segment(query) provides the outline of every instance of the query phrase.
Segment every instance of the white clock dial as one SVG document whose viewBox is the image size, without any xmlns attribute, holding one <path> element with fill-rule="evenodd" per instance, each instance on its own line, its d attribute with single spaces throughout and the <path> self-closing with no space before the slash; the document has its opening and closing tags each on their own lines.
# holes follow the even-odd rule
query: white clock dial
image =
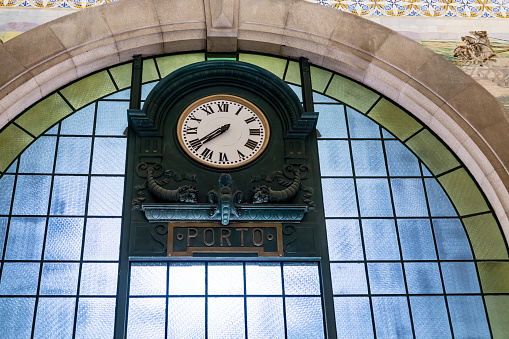
<svg viewBox="0 0 509 339">
<path fill-rule="evenodd" d="M 200 99 L 192 104 L 183 112 L 178 121 L 177 134 L 180 143 L 186 153 L 200 163 L 217 168 L 235 168 L 248 164 L 259 156 L 267 146 L 270 131 L 267 120 L 263 114 L 255 105 L 244 99 L 230 95 L 215 95 Z"/>
</svg>

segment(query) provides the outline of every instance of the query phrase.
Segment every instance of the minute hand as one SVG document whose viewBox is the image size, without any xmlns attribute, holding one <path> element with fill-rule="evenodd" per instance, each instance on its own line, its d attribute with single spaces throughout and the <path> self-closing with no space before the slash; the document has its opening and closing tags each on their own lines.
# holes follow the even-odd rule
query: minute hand
<svg viewBox="0 0 509 339">
<path fill-rule="evenodd" d="M 213 131 L 199 140 L 203 144 L 213 139 L 222 134 L 228 130 L 230 126 L 230 124 L 226 124 L 222 126 Z"/>
</svg>

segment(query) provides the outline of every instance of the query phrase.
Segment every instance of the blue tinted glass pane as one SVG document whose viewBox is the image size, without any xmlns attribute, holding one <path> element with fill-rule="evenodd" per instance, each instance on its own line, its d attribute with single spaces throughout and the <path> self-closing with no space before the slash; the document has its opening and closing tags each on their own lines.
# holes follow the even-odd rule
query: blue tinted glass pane
<svg viewBox="0 0 509 339">
<path fill-rule="evenodd" d="M 210 263 L 208 266 L 208 295 L 235 295 L 244 294 L 244 278 L 243 265 L 240 263 Z"/>
<path fill-rule="evenodd" d="M 396 232 L 395 224 L 393 220 L 383 219 L 363 219 L 362 223 L 364 242 L 367 260 L 399 260 L 400 258 L 399 249 Z"/>
<path fill-rule="evenodd" d="M 459 219 L 433 219 L 433 224 L 439 257 L 441 260 L 467 260 L 472 259 L 472 254 L 466 233 Z"/>
<path fill-rule="evenodd" d="M 286 306 L 287 325 L 288 337 L 289 339 L 312 338 L 316 339 L 320 338 L 324 338 L 323 315 L 322 312 L 321 298 L 317 297 L 293 298 L 289 298 L 285 298 Z"/>
<path fill-rule="evenodd" d="M 35 301 L 35 298 L 0 298 L 0 333 L 2 333 L 2 338 L 9 339 L 30 338 L 31 334 Z"/>
<path fill-rule="evenodd" d="M 410 294 L 432 294 L 443 293 L 442 284 L 438 264 L 433 262 L 417 263 L 404 263 L 408 289 Z"/>
<path fill-rule="evenodd" d="M 37 291 L 40 263 L 32 263 L 6 262 L 3 266 L 2 275 L 0 281 L 0 295 L 35 295 Z"/>
<path fill-rule="evenodd" d="M 447 196 L 442 188 L 439 184 L 436 179 L 430 179 L 425 179 L 425 183 L 427 195 L 430 208 L 430 212 L 431 216 L 458 216 L 450 200 Z"/>
<path fill-rule="evenodd" d="M 245 338 L 244 310 L 244 298 L 220 297 L 218 298 L 208 298 L 208 338 Z M 225 324 L 225 319 L 228 319 L 228 325 Z"/>
<path fill-rule="evenodd" d="M 93 103 L 79 110 L 78 111 L 62 121 L 60 135 L 92 135 L 93 129 L 93 125 L 95 109 L 95 103 Z"/>
<path fill-rule="evenodd" d="M 114 263 L 84 263 L 82 267 L 80 286 L 80 295 L 116 295 L 118 268 L 118 264 Z"/>
<path fill-rule="evenodd" d="M 365 267 L 364 263 L 340 263 L 342 264 L 332 263 L 331 266 L 331 272 L 333 288 L 333 292 L 335 295 L 340 294 L 367 294 L 367 287 Z"/>
<path fill-rule="evenodd" d="M 282 295 L 282 284 L 281 267 L 279 263 L 246 263 L 246 294 L 251 295 Z"/>
<path fill-rule="evenodd" d="M 49 192 L 50 190 L 51 176 L 31 175 L 18 176 L 13 207 L 13 214 L 18 215 L 46 215 L 48 208 Z"/>
<path fill-rule="evenodd" d="M 12 260 L 20 260 L 24 259 L 33 260 L 37 260 L 41 259 L 45 228 L 46 222 L 46 218 L 38 218 L 25 217 L 21 218 L 12 218 L 9 230 L 5 259 Z"/>
<path fill-rule="evenodd" d="M 18 160 L 15 160 L 11 165 L 5 172 L 6 173 L 15 173 L 17 169 Z"/>
<path fill-rule="evenodd" d="M 357 186 L 359 197 L 359 201 L 361 216 L 366 217 L 388 217 L 393 216 L 393 213 L 388 183 L 387 179 L 357 179 Z"/>
<path fill-rule="evenodd" d="M 167 273 L 167 267 L 165 263 L 131 263 L 130 282 L 130 295 L 165 295 L 167 283 L 166 281 Z"/>
<path fill-rule="evenodd" d="M 441 264 L 446 293 L 480 293 L 477 274 L 474 262 L 442 262 Z"/>
<path fill-rule="evenodd" d="M 431 173 L 424 164 L 421 163 L 421 166 L 424 178 L 425 177 L 432 177 L 433 175 Z"/>
<path fill-rule="evenodd" d="M 20 160 L 19 173 L 52 173 L 55 154 L 55 147 L 57 138 L 52 136 L 43 136 L 39 138 L 22 153 Z"/>
<path fill-rule="evenodd" d="M 76 338 L 113 338 L 115 307 L 115 298 L 80 298 L 78 302 L 78 314 L 76 328 Z"/>
<path fill-rule="evenodd" d="M 349 129 L 351 138 L 381 138 L 380 132 L 379 125 L 370 119 L 351 108 L 347 107 L 347 116 Z"/>
<path fill-rule="evenodd" d="M 341 179 L 323 178 L 322 181 L 323 197 L 325 213 L 327 217 L 358 217 L 353 179 Z"/>
<path fill-rule="evenodd" d="M 362 245 L 360 233 L 359 223 L 357 219 L 328 219 L 326 221 L 328 245 L 330 260 L 363 260 Z"/>
<path fill-rule="evenodd" d="M 405 287 L 403 274 L 401 264 L 399 263 L 368 263 L 368 271 L 371 290 L 371 293 L 376 294 L 405 294 Z"/>
<path fill-rule="evenodd" d="M 406 260 L 431 260 L 436 259 L 436 253 L 430 223 L 428 219 L 399 219 L 398 223 L 403 259 Z"/>
<path fill-rule="evenodd" d="M 284 279 L 285 295 L 320 295 L 320 288 L 318 266 L 316 263 L 284 263 L 283 269 L 284 275 Z"/>
<path fill-rule="evenodd" d="M 122 211 L 124 184 L 124 177 L 92 177 L 91 180 L 90 191 L 90 195 L 88 207 L 88 215 L 93 216 L 121 216 Z"/>
<path fill-rule="evenodd" d="M 318 143 L 319 150 L 320 170 L 322 176 L 351 176 L 352 172 L 348 142 L 345 140 L 319 140 Z"/>
<path fill-rule="evenodd" d="M 373 330 L 370 307 L 369 300 L 367 297 L 334 297 L 334 305 L 336 318 L 337 336 L 339 338 L 343 338 L 347 339 L 352 338 L 373 338 Z"/>
<path fill-rule="evenodd" d="M 58 123 L 52 127 L 45 132 L 44 134 L 49 135 L 54 135 L 58 134 L 59 123 L 58 125 Z"/>
<path fill-rule="evenodd" d="M 424 297 L 410 297 L 413 320 L 415 333 L 417 338 L 451 338 L 450 328 L 444 297 L 440 296 L 426 296 Z"/>
<path fill-rule="evenodd" d="M 387 174 L 381 141 L 375 140 L 352 140 L 351 142 L 355 173 L 358 176 L 386 176 Z"/>
<path fill-rule="evenodd" d="M 87 189 L 88 185 L 88 177 L 80 176 L 55 176 L 54 180 L 51 205 L 50 214 L 53 215 L 84 215 Z"/>
<path fill-rule="evenodd" d="M 75 298 L 40 298 L 38 302 L 34 338 L 72 338 L 73 327 L 74 323 L 75 305 Z"/>
<path fill-rule="evenodd" d="M 150 92 L 159 82 L 160 81 L 156 81 L 148 83 L 142 85 L 142 93 L 141 100 L 146 100 Z M 295 86 L 291 86 L 292 88 L 294 87 L 297 89 L 295 90 L 300 90 L 300 87 Z"/>
<path fill-rule="evenodd" d="M 393 194 L 396 216 L 401 217 L 405 217 L 428 216 L 428 212 L 424 193 L 423 184 L 421 179 L 409 179 L 391 179 L 391 186 Z"/>
<path fill-rule="evenodd" d="M 316 92 L 313 92 L 313 102 L 316 103 L 336 103 L 337 101 L 324 95 L 320 94 Z"/>
<path fill-rule="evenodd" d="M 87 221 L 84 252 L 84 260 L 118 260 L 119 256 L 120 237 L 121 219 L 119 218 L 89 218 Z"/>
<path fill-rule="evenodd" d="M 283 298 L 273 298 L 247 298 L 247 320 L 248 338 L 256 338 L 260 339 L 271 338 L 285 338 L 283 308 Z"/>
<path fill-rule="evenodd" d="M 43 266 L 41 278 L 40 294 L 45 295 L 64 295 L 71 294 L 75 295 L 77 292 L 78 277 L 79 269 L 79 263 L 44 263 Z"/>
<path fill-rule="evenodd" d="M 383 127 L 382 129 L 382 134 L 384 139 L 395 139 L 395 136 L 393 135 L 385 129 Z"/>
<path fill-rule="evenodd" d="M 111 99 L 109 100 L 116 99 L 124 99 L 129 100 L 130 98 L 130 89 L 126 89 L 121 91 L 120 91 L 105 97 L 105 99 Z"/>
<path fill-rule="evenodd" d="M 123 136 L 127 127 L 127 110 L 129 107 L 129 102 L 116 102 L 100 101 L 98 103 L 96 127 L 95 134 L 98 135 L 108 135 Z"/>
<path fill-rule="evenodd" d="M 315 111 L 319 112 L 319 118 L 317 124 L 317 128 L 320 137 L 325 138 L 348 138 L 344 109 L 344 105 L 321 105 L 317 104 L 319 105 L 315 105 Z"/>
<path fill-rule="evenodd" d="M 190 339 L 203 338 L 205 337 L 205 298 L 168 298 L 168 338 Z"/>
<path fill-rule="evenodd" d="M 166 302 L 165 298 L 130 298 L 129 302 L 127 334 L 127 338 L 164 338 L 165 334 Z"/>
<path fill-rule="evenodd" d="M 127 138 L 95 138 L 94 145 L 92 167 L 92 174 L 124 174 L 125 170 L 126 146 Z"/>
<path fill-rule="evenodd" d="M 413 338 L 410 321 L 407 301 L 406 297 L 373 297 L 372 300 L 376 331 L 377 337 L 382 338 Z"/>
<path fill-rule="evenodd" d="M 87 174 L 89 171 L 91 144 L 91 138 L 85 137 L 60 137 L 58 146 L 57 157 L 55 172 L 65 174 Z"/>
<path fill-rule="evenodd" d="M 406 147 L 400 142 L 396 140 L 386 140 L 385 143 L 389 172 L 390 176 L 421 176 L 419 164 L 417 157 Z"/>
<path fill-rule="evenodd" d="M 169 269 L 169 295 L 205 295 L 205 265 L 198 263 L 171 263 Z"/>
<path fill-rule="evenodd" d="M 454 334 L 456 338 L 491 338 L 486 318 L 485 310 L 481 296 L 447 296 L 448 305 Z"/>
<path fill-rule="evenodd" d="M 0 214 L 6 215 L 9 214 L 11 204 L 13 188 L 15 176 L 11 175 L 3 175 L 0 179 Z"/>
<path fill-rule="evenodd" d="M 80 260 L 83 228 L 83 219 L 79 218 L 50 218 L 46 238 L 44 260 Z"/>
<path fill-rule="evenodd" d="M 5 241 L 6 232 L 7 228 L 8 218 L 4 217 L 6 218 L 0 218 L 0 258 L 3 258 L 3 252 Z"/>
</svg>

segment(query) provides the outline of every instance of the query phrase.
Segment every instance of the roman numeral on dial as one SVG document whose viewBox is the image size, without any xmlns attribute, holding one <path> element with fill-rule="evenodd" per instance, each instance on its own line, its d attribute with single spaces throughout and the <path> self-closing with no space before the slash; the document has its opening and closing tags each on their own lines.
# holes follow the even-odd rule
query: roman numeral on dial
<svg viewBox="0 0 509 339">
<path fill-rule="evenodd" d="M 228 112 L 229 104 L 225 103 L 220 103 L 222 104 L 217 104 L 219 112 Z"/>
<path fill-rule="evenodd" d="M 250 129 L 249 131 L 251 132 L 248 134 L 253 135 L 259 136 L 260 134 L 261 136 L 261 130 L 259 129 Z"/>
<path fill-rule="evenodd" d="M 244 121 L 248 124 L 255 121 L 256 120 L 255 117 L 251 117 L 247 119 Z"/>
<path fill-rule="evenodd" d="M 197 134 L 197 128 L 199 127 L 187 127 L 186 131 L 184 132 L 187 134 Z"/>
<path fill-rule="evenodd" d="M 196 150 L 198 150 L 202 145 L 202 144 L 199 139 L 195 139 L 190 141 L 189 142 L 191 146 L 192 147 Z"/>
<path fill-rule="evenodd" d="M 228 162 L 228 159 L 226 153 L 220 152 L 219 155 L 219 161 L 222 162 Z"/>
<path fill-rule="evenodd" d="M 254 150 L 257 146 L 259 144 L 251 139 L 248 139 L 248 140 L 244 146 L 245 146 L 251 149 L 252 150 Z"/>
<path fill-rule="evenodd" d="M 203 157 L 204 158 L 211 160 L 212 159 L 213 151 L 209 150 L 211 149 L 206 148 L 205 149 L 201 154 Z"/>
<path fill-rule="evenodd" d="M 209 115 L 215 113 L 211 106 L 203 106 L 201 109 L 207 113 L 207 115 Z"/>
</svg>

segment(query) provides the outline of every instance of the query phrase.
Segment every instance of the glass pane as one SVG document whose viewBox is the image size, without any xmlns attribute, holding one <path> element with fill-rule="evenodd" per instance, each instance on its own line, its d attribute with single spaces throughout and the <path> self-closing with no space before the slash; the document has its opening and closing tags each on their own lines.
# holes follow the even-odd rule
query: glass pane
<svg viewBox="0 0 509 339">
<path fill-rule="evenodd" d="M 168 338 L 190 339 L 205 338 L 205 298 L 168 298 Z"/>
<path fill-rule="evenodd" d="M 367 260 L 399 260 L 400 258 L 399 247 L 394 220 L 382 219 L 362 219 L 362 225 L 366 257 Z"/>
<path fill-rule="evenodd" d="M 210 263 L 208 266 L 208 295 L 235 295 L 244 294 L 243 264 L 227 263 Z"/>
<path fill-rule="evenodd" d="M 9 235 L 7 243 L 5 259 L 10 260 L 38 260 L 41 258 L 46 222 L 46 218 L 19 217 L 21 218 L 12 218 L 9 230 Z"/>
<path fill-rule="evenodd" d="M 11 165 L 5 172 L 6 173 L 16 173 L 17 169 L 18 160 L 15 160 Z"/>
<path fill-rule="evenodd" d="M 76 328 L 76 338 L 113 338 L 115 307 L 115 298 L 80 298 L 78 302 L 78 314 Z"/>
<path fill-rule="evenodd" d="M 55 172 L 65 174 L 85 174 L 89 173 L 91 145 L 91 138 L 87 137 L 60 137 L 59 139 L 56 164 Z"/>
<path fill-rule="evenodd" d="M 3 258 L 3 251 L 5 242 L 6 230 L 7 230 L 8 218 L 6 217 L 4 218 L 0 218 L 0 258 Z"/>
<path fill-rule="evenodd" d="M 360 232 L 359 223 L 357 219 L 328 219 L 326 221 L 328 245 L 330 260 L 363 260 L 362 246 Z"/>
<path fill-rule="evenodd" d="M 337 103 L 337 101 L 324 95 L 320 94 L 316 92 L 313 92 L 313 99 L 314 103 Z"/>
<path fill-rule="evenodd" d="M 395 208 L 396 216 L 401 217 L 409 217 L 428 216 L 428 211 L 423 186 L 422 179 L 391 179 L 391 185 Z"/>
<path fill-rule="evenodd" d="M 222 338 L 229 338 L 234 339 L 239 338 L 245 338 L 244 307 L 244 299 L 235 297 L 217 297 L 208 299 L 208 339 Z M 228 319 L 227 323 L 224 319 Z"/>
<path fill-rule="evenodd" d="M 347 107 L 347 113 L 348 125 L 350 133 L 350 138 L 380 138 L 380 132 L 379 125 L 370 119 L 349 107 Z"/>
<path fill-rule="evenodd" d="M 454 334 L 456 338 L 489 338 L 491 337 L 488 326 L 483 302 L 481 296 L 447 296 L 448 305 Z"/>
<path fill-rule="evenodd" d="M 58 133 L 59 125 L 58 123 L 56 124 L 45 132 L 44 134 L 49 135 L 57 135 Z"/>
<path fill-rule="evenodd" d="M 331 274 L 332 278 L 333 292 L 335 295 L 344 294 L 367 294 L 368 292 L 367 287 L 365 265 L 362 263 L 340 263 L 342 264 L 331 263 Z"/>
<path fill-rule="evenodd" d="M 39 138 L 23 152 L 20 158 L 20 162 L 19 173 L 52 173 L 55 154 L 56 137 L 44 136 Z"/>
<path fill-rule="evenodd" d="M 352 176 L 352 171 L 348 141 L 344 140 L 318 140 L 320 166 L 321 176 Z"/>
<path fill-rule="evenodd" d="M 421 176 L 419 164 L 417 157 L 407 148 L 400 142 L 395 140 L 385 140 L 385 146 L 388 164 L 389 174 L 392 176 Z"/>
<path fill-rule="evenodd" d="M 447 196 L 442 188 L 436 179 L 430 179 L 425 179 L 425 183 L 428 200 L 430 208 L 430 212 L 431 216 L 458 216 L 450 200 Z"/>
<path fill-rule="evenodd" d="M 121 102 L 99 101 L 98 103 L 96 127 L 95 134 L 98 135 L 108 135 L 123 136 L 127 127 L 127 110 L 129 107 L 129 102 Z"/>
<path fill-rule="evenodd" d="M 382 130 L 382 135 L 384 139 L 395 139 L 396 137 L 385 129 L 383 127 Z"/>
<path fill-rule="evenodd" d="M 83 227 L 83 218 L 50 218 L 46 238 L 44 260 L 79 260 L 81 255 L 81 250 Z"/>
<path fill-rule="evenodd" d="M 370 281 L 371 293 L 376 294 L 406 294 L 404 279 L 401 264 L 399 263 L 368 263 L 369 281 Z"/>
<path fill-rule="evenodd" d="M 124 177 L 92 177 L 91 179 L 89 204 L 88 205 L 88 215 L 93 216 L 122 216 L 122 211 L 124 184 Z"/>
<path fill-rule="evenodd" d="M 88 185 L 88 177 L 68 176 L 55 176 L 54 180 L 51 205 L 50 214 L 55 215 L 84 215 L 87 189 Z"/>
<path fill-rule="evenodd" d="M 94 145 L 92 167 L 92 174 L 125 174 L 125 169 L 126 149 L 127 139 L 125 138 L 95 138 Z"/>
<path fill-rule="evenodd" d="M 0 179 L 0 214 L 5 215 L 9 214 L 11 204 L 13 188 L 15 176 L 11 175 L 4 175 Z"/>
<path fill-rule="evenodd" d="M 165 298 L 129 298 L 129 311 L 127 333 L 127 338 L 132 338 L 136 339 L 141 338 L 151 338 L 155 339 L 160 338 L 165 338 L 165 334 L 166 302 Z"/>
<path fill-rule="evenodd" d="M 84 260 L 118 260 L 119 256 L 121 220 L 120 218 L 87 218 L 84 254 Z"/>
<path fill-rule="evenodd" d="M 440 263 L 442 270 L 446 293 L 480 293 L 475 263 L 471 262 L 443 262 Z"/>
<path fill-rule="evenodd" d="M 281 267 L 280 263 L 246 263 L 246 294 L 251 295 L 282 295 L 282 284 Z"/>
<path fill-rule="evenodd" d="M 398 222 L 398 226 L 401 243 L 402 252 L 404 260 L 432 260 L 436 259 L 436 254 L 433 237 L 429 220 L 427 219 L 400 219 Z"/>
<path fill-rule="evenodd" d="M 75 306 L 76 298 L 40 298 L 38 302 L 35 326 L 34 338 L 72 338 L 74 323 Z"/>
<path fill-rule="evenodd" d="M 388 217 L 393 216 L 393 214 L 390 193 L 387 179 L 357 179 L 357 186 L 359 197 L 359 201 L 361 216 L 366 217 Z"/>
<path fill-rule="evenodd" d="M 317 129 L 320 137 L 325 138 L 348 138 L 344 109 L 344 105 L 324 105 L 316 104 L 315 107 L 315 111 L 319 112 L 319 118 L 317 124 Z"/>
<path fill-rule="evenodd" d="M 248 338 L 261 339 L 276 338 L 285 338 L 283 307 L 283 298 L 247 298 L 247 318 Z"/>
<path fill-rule="evenodd" d="M 159 82 L 160 81 L 156 81 L 148 83 L 142 85 L 142 93 L 141 100 L 146 100 L 150 92 Z"/>
<path fill-rule="evenodd" d="M 450 327 L 444 297 L 440 296 L 426 296 L 424 297 L 410 297 L 413 320 L 415 333 L 417 338 L 451 338 Z"/>
<path fill-rule="evenodd" d="M 340 179 L 322 178 L 323 201 L 326 217 L 355 217 L 358 215 L 357 210 L 353 179 Z"/>
<path fill-rule="evenodd" d="M 117 100 L 121 99 L 128 100 L 130 99 L 130 89 L 125 89 L 125 90 L 112 94 L 104 98 L 104 99 L 108 99 L 113 100 L 113 99 Z M 129 84 L 130 86 L 130 81 Z M 114 76 L 115 78 L 115 75 Z"/>
<path fill-rule="evenodd" d="M 432 294 L 443 293 L 442 284 L 438 264 L 431 262 L 427 262 L 425 263 L 404 263 L 406 277 L 407 279 L 408 292 L 411 294 Z"/>
<path fill-rule="evenodd" d="M 324 331 L 321 298 L 317 297 L 287 297 L 285 300 L 286 306 L 287 328 L 288 338 L 291 339 L 312 338 L 316 339 L 320 338 L 324 338 Z"/>
<path fill-rule="evenodd" d="M 25 263 L 13 262 L 15 263 L 5 262 L 3 266 L 2 275 L 0 281 L 0 295 L 35 295 L 37 291 L 40 263 Z"/>
<path fill-rule="evenodd" d="M 31 175 L 18 176 L 16 185 L 16 189 L 13 207 L 13 214 L 18 215 L 47 215 L 51 176 Z"/>
<path fill-rule="evenodd" d="M 116 295 L 117 283 L 118 267 L 118 263 L 83 263 L 82 269 L 80 287 L 80 295 Z"/>
<path fill-rule="evenodd" d="M 285 295 L 320 295 L 320 287 L 318 269 L 318 265 L 315 263 L 284 263 L 284 279 Z"/>
<path fill-rule="evenodd" d="M 433 219 L 433 223 L 439 258 L 442 260 L 472 260 L 472 255 L 469 242 L 464 229 L 459 219 Z"/>
<path fill-rule="evenodd" d="M 169 269 L 169 295 L 205 295 L 205 265 L 201 263 L 171 263 Z"/>
<path fill-rule="evenodd" d="M 30 338 L 32 329 L 33 316 L 34 312 L 35 298 L 0 298 L 0 332 L 3 338 L 8 339 Z"/>
<path fill-rule="evenodd" d="M 130 295 L 166 295 L 166 287 L 167 267 L 165 263 L 131 263 L 130 282 Z"/>
<path fill-rule="evenodd" d="M 93 103 L 79 110 L 78 111 L 62 121 L 60 135 L 92 135 L 93 129 L 93 125 L 95 109 L 95 103 Z"/>
<path fill-rule="evenodd" d="M 79 269 L 79 263 L 43 263 L 40 288 L 40 294 L 45 295 L 66 295 L 70 294 L 75 295 L 77 292 L 78 277 Z"/>
<path fill-rule="evenodd" d="M 334 297 L 334 305 L 336 318 L 337 338 L 343 338 L 347 339 L 354 338 L 373 338 L 373 330 L 370 307 L 369 300 L 367 297 Z"/>
<path fill-rule="evenodd" d="M 378 338 L 413 338 L 408 308 L 407 297 L 373 297 L 372 299 L 375 322 L 376 332 Z"/>
<path fill-rule="evenodd" d="M 354 166 L 356 176 L 386 176 L 387 174 L 381 141 L 375 140 L 352 140 L 351 143 Z"/>
</svg>

